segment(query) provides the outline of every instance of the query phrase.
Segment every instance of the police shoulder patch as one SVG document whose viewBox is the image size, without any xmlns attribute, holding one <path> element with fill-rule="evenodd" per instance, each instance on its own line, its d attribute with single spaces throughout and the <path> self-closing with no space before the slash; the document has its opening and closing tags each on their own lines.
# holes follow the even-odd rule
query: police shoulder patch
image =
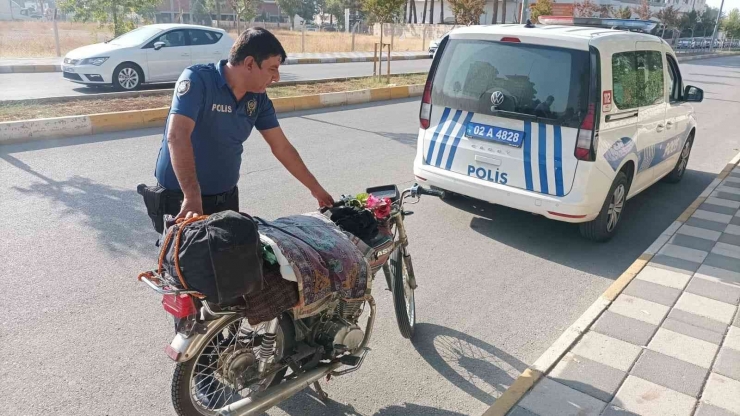
<svg viewBox="0 0 740 416">
<path fill-rule="evenodd" d="M 178 83 L 177 88 L 177 92 L 178 96 L 181 96 L 186 94 L 189 92 L 191 83 L 190 80 L 183 80 Z"/>
</svg>

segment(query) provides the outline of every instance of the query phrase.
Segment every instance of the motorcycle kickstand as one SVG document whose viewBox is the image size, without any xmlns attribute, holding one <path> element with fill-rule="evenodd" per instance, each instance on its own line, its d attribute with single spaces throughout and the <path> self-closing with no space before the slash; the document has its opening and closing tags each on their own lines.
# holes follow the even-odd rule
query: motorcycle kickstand
<svg viewBox="0 0 740 416">
<path fill-rule="evenodd" d="M 321 387 L 318 381 L 314 381 L 313 385 L 320 400 L 325 403 L 329 400 L 329 396 L 328 395 Z"/>
</svg>

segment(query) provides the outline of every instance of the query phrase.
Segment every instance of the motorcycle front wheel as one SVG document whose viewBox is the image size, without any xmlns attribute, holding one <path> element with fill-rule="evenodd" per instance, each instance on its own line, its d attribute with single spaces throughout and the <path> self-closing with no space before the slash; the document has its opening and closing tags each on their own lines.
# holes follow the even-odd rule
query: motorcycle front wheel
<svg viewBox="0 0 740 416">
<path fill-rule="evenodd" d="M 391 255 L 390 260 L 390 268 L 392 284 L 392 290 L 394 306 L 398 327 L 403 337 L 409 339 L 413 339 L 416 321 L 414 289 L 410 286 L 409 275 L 404 258 L 402 247 L 398 247 Z M 408 261 L 411 261 L 409 257 Z"/>
<path fill-rule="evenodd" d="M 171 388 L 173 406 L 178 416 L 216 416 L 220 408 L 280 383 L 287 372 L 287 367 L 250 385 L 242 385 L 241 381 L 253 380 L 257 373 L 258 353 L 264 326 L 251 327 L 243 316 L 235 316 L 223 322 L 212 337 L 207 340 L 203 348 L 189 361 L 177 364 L 173 376 Z M 285 353 L 289 354 L 295 343 L 294 327 L 290 319 L 280 317 L 275 348 L 275 359 L 281 358 Z"/>
</svg>

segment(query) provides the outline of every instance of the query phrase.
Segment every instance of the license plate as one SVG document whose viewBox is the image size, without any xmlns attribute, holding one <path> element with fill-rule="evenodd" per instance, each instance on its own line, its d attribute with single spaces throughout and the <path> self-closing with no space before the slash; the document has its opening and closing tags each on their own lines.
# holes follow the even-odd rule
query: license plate
<svg viewBox="0 0 740 416">
<path fill-rule="evenodd" d="M 466 130 L 466 136 L 474 138 L 496 142 L 516 147 L 521 147 L 525 136 L 524 132 L 476 123 L 468 123 Z"/>
</svg>

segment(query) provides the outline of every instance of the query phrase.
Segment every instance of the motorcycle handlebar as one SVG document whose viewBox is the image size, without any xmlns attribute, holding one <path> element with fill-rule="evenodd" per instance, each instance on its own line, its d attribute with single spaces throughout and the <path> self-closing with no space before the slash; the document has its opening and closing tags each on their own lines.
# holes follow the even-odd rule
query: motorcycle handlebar
<svg viewBox="0 0 740 416">
<path fill-rule="evenodd" d="M 418 186 L 417 190 L 417 194 L 420 195 L 425 195 L 434 196 L 442 198 L 445 196 L 445 192 L 440 190 L 432 189 L 428 189 L 421 186 Z"/>
</svg>

